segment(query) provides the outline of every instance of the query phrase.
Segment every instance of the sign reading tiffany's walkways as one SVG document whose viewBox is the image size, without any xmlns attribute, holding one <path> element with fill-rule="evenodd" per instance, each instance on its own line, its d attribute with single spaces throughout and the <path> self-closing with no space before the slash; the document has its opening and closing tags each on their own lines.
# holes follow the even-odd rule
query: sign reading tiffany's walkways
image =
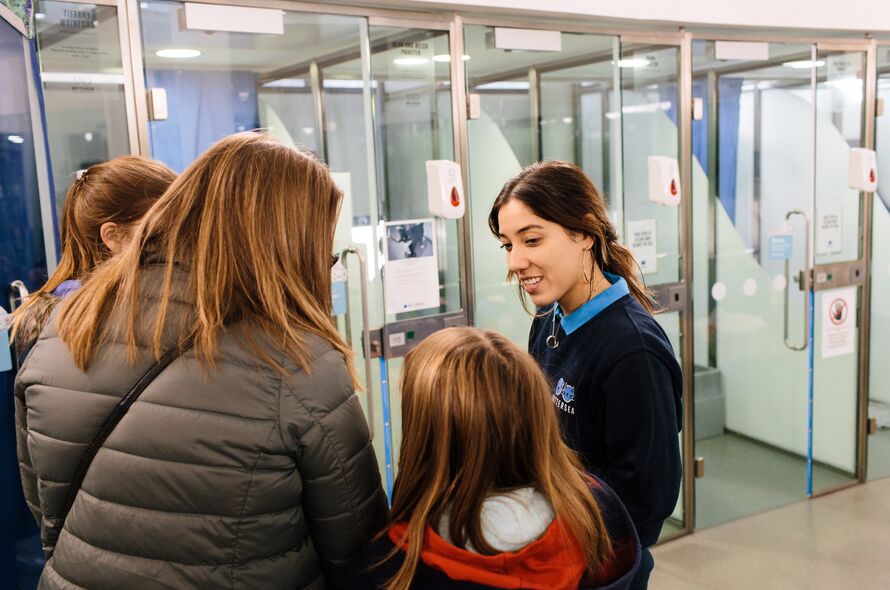
<svg viewBox="0 0 890 590">
<path fill-rule="evenodd" d="M 856 286 L 822 292 L 821 345 L 821 352 L 822 358 L 829 358 L 853 354 L 856 348 Z"/>
</svg>

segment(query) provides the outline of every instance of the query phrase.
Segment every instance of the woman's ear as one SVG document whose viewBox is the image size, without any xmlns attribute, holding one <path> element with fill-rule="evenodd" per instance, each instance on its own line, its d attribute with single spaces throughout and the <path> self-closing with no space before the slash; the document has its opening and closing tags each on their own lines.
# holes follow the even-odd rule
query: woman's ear
<svg viewBox="0 0 890 590">
<path fill-rule="evenodd" d="M 109 251 L 114 255 L 121 251 L 126 243 L 128 235 L 123 226 L 113 222 L 104 222 L 100 228 L 100 238 Z"/>
</svg>

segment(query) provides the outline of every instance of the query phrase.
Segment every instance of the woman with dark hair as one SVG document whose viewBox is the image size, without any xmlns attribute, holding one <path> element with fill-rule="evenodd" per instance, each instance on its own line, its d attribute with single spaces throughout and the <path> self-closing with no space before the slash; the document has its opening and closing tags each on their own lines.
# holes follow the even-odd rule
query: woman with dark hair
<svg viewBox="0 0 890 590">
<path fill-rule="evenodd" d="M 552 401 L 558 412 L 565 440 L 581 456 L 586 468 L 610 485 L 629 509 L 644 549 L 656 543 L 663 521 L 675 508 L 682 476 L 678 439 L 681 422 L 682 375 L 667 335 L 653 317 L 653 303 L 637 272 L 637 267 L 631 252 L 620 244 L 600 192 L 579 168 L 568 162 L 548 161 L 530 165 L 505 184 L 490 211 L 489 227 L 507 252 L 509 274 L 519 280 L 520 299 L 526 306 L 526 294 L 538 310 L 529 335 L 529 350 L 550 378 L 553 388 Z M 645 588 L 654 562 L 647 549 L 633 588 Z"/>
</svg>

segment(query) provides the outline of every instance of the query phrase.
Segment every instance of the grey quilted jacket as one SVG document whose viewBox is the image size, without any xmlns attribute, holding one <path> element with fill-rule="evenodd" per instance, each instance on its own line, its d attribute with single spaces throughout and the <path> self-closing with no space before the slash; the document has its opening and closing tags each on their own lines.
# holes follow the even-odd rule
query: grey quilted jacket
<svg viewBox="0 0 890 590">
<path fill-rule="evenodd" d="M 109 341 L 100 348 L 86 374 L 77 369 L 65 344 L 58 337 L 53 318 L 32 350 L 16 379 L 15 393 L 19 459 L 26 498 L 39 523 L 48 560 L 39 588 L 65 589 L 242 588 L 258 589 L 335 587 L 346 563 L 386 520 L 386 502 L 365 419 L 347 373 L 342 355 L 318 337 L 306 335 L 312 357 L 310 373 L 302 370 L 267 343 L 257 329 L 241 324 L 232 325 L 220 338 L 217 365 L 206 374 L 191 351 L 176 360 L 148 386 L 97 454 L 61 531 L 57 520 L 81 453 L 112 408 L 154 362 L 145 349 L 136 365 L 128 364 L 123 330 L 109 327 Z M 173 327 L 194 310 L 184 289 L 185 275 L 179 271 L 166 333 L 171 347 Z M 153 317 L 162 276 L 161 266 L 149 266 L 142 282 L 145 317 Z M 242 344 L 244 331 L 261 343 L 265 351 L 286 368 L 285 376 L 253 357 Z M 151 327 L 146 325 L 137 337 L 140 346 L 148 342 Z M 124 325 L 114 316 L 107 326 Z"/>
</svg>

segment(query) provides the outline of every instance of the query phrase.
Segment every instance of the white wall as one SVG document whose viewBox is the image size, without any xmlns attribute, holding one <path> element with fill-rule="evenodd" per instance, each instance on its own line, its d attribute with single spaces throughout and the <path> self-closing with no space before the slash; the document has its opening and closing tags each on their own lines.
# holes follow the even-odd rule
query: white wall
<svg viewBox="0 0 890 590">
<path fill-rule="evenodd" d="M 785 0 L 778 2 L 774 0 L 749 0 L 745 2 L 690 0 L 677 0 L 670 2 L 651 0 L 638 0 L 631 2 L 592 2 L 588 0 L 553 0 L 543 3 L 538 0 L 452 0 L 444 2 L 440 0 L 398 0 L 384 3 L 404 7 L 428 9 L 437 8 L 459 10 L 463 12 L 476 11 L 538 15 L 545 13 L 555 18 L 568 18 L 579 15 L 602 19 L 615 19 L 636 21 L 712 25 L 728 25 L 737 26 L 870 31 L 890 30 L 890 3 L 871 0 L 849 0 L 841 4 L 824 0 Z"/>
</svg>

